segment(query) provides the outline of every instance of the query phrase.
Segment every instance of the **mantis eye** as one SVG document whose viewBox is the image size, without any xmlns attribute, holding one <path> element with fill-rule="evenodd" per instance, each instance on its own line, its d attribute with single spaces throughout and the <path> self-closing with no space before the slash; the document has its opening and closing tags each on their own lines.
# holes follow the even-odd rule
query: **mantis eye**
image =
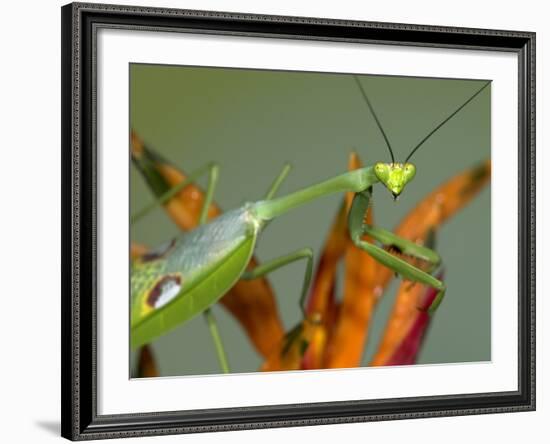
<svg viewBox="0 0 550 444">
<path fill-rule="evenodd" d="M 389 169 L 388 165 L 380 162 L 375 164 L 374 168 L 374 172 L 378 179 L 384 183 L 388 180 Z"/>
<path fill-rule="evenodd" d="M 411 180 L 415 176 L 416 172 L 416 169 L 414 165 L 409 163 L 406 163 L 404 167 L 404 177 L 407 182 Z"/>
<path fill-rule="evenodd" d="M 374 172 L 378 179 L 382 181 L 383 182 L 387 179 L 388 171 L 387 165 L 383 163 L 379 162 L 374 165 Z"/>
<path fill-rule="evenodd" d="M 387 174 L 389 170 L 388 165 L 381 162 L 379 162 L 375 164 L 374 169 L 376 174 L 379 175 L 383 175 Z"/>
</svg>

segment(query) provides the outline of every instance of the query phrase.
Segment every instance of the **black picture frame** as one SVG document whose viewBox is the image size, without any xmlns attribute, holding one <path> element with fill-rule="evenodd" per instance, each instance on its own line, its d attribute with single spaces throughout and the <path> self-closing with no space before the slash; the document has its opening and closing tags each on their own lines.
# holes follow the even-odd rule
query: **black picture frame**
<svg viewBox="0 0 550 444">
<path fill-rule="evenodd" d="M 168 434 L 385 420 L 535 410 L 535 33 L 527 32 L 336 20 L 332 19 L 259 15 L 93 4 L 73 3 L 62 7 L 62 79 L 62 326 L 62 437 L 75 440 L 126 437 Z M 112 415 L 97 415 L 96 344 L 96 226 L 97 204 L 96 187 L 97 173 L 95 135 L 95 40 L 98 27 L 154 30 L 333 41 L 513 52 L 518 56 L 519 75 L 518 194 L 519 204 L 518 245 L 519 249 L 518 391 L 376 400 L 328 402 L 319 403 Z"/>
</svg>

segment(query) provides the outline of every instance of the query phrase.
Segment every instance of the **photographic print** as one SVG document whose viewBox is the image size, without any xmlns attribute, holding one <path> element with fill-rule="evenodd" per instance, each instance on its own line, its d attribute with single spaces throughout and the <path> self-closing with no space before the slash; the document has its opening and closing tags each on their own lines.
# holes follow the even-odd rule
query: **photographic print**
<svg viewBox="0 0 550 444">
<path fill-rule="evenodd" d="M 491 79 L 458 79 L 131 63 L 129 67 L 130 105 L 130 183 L 131 293 L 129 297 L 130 374 L 131 378 L 331 369 L 377 366 L 451 364 L 491 360 Z"/>
<path fill-rule="evenodd" d="M 62 7 L 62 325 L 62 436 L 75 440 L 114 438 L 526 411 L 535 410 L 535 34 L 530 32 L 299 17 L 75 3 Z"/>
</svg>

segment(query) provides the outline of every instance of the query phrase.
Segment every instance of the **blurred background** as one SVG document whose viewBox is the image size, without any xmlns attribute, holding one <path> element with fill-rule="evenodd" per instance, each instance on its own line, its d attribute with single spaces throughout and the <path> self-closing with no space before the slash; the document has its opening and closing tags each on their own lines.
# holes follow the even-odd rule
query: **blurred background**
<svg viewBox="0 0 550 444">
<path fill-rule="evenodd" d="M 349 153 L 355 149 L 365 165 L 391 160 L 385 144 L 352 76 L 344 74 L 313 73 L 131 64 L 130 69 L 130 125 L 148 146 L 188 173 L 214 160 L 222 167 L 214 199 L 224 211 L 261 198 L 286 161 L 294 167 L 278 193 L 282 195 L 345 172 Z M 444 261 L 448 291 L 431 324 L 417 362 L 421 364 L 482 361 L 491 360 L 490 275 L 490 185 L 438 231 L 437 248 Z M 392 230 L 405 214 L 423 197 L 452 176 L 490 157 L 490 91 L 488 87 L 425 143 L 411 160 L 417 165 L 417 175 L 396 203 L 382 185 L 374 188 L 374 224 Z M 396 161 L 403 161 L 411 150 L 423 137 L 478 89 L 483 83 L 475 80 L 361 76 L 361 82 L 367 91 L 394 149 Z M 259 238 L 256 255 L 261 262 L 277 257 L 308 245 L 318 254 L 343 197 L 335 194 L 288 213 L 272 223 Z M 153 342 L 153 351 L 162 375 L 220 374 L 212 340 L 203 317 L 199 316 Z M 238 323 L 218 304 L 212 309 L 217 318 L 232 372 L 255 372 L 262 362 Z M 305 264 L 299 262 L 270 274 L 281 317 L 287 331 L 301 319 L 298 302 Z M 179 231 L 160 207 L 131 227 L 131 240 L 153 247 L 177 235 Z M 365 365 L 373 355 L 393 302 L 398 282 L 393 282 L 377 307 L 362 361 Z M 130 202 L 132 214 L 155 199 L 138 172 L 132 165 Z"/>
</svg>

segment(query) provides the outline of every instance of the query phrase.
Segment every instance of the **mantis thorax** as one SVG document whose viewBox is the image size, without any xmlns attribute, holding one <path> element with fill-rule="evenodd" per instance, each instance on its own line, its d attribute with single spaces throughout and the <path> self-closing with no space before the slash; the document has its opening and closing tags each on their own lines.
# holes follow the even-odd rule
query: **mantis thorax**
<svg viewBox="0 0 550 444">
<path fill-rule="evenodd" d="M 384 163 L 380 162 L 375 164 L 374 171 L 376 176 L 386 187 L 392 194 L 395 200 L 399 196 L 405 187 L 414 177 L 416 173 L 416 167 L 411 163 Z"/>
</svg>

